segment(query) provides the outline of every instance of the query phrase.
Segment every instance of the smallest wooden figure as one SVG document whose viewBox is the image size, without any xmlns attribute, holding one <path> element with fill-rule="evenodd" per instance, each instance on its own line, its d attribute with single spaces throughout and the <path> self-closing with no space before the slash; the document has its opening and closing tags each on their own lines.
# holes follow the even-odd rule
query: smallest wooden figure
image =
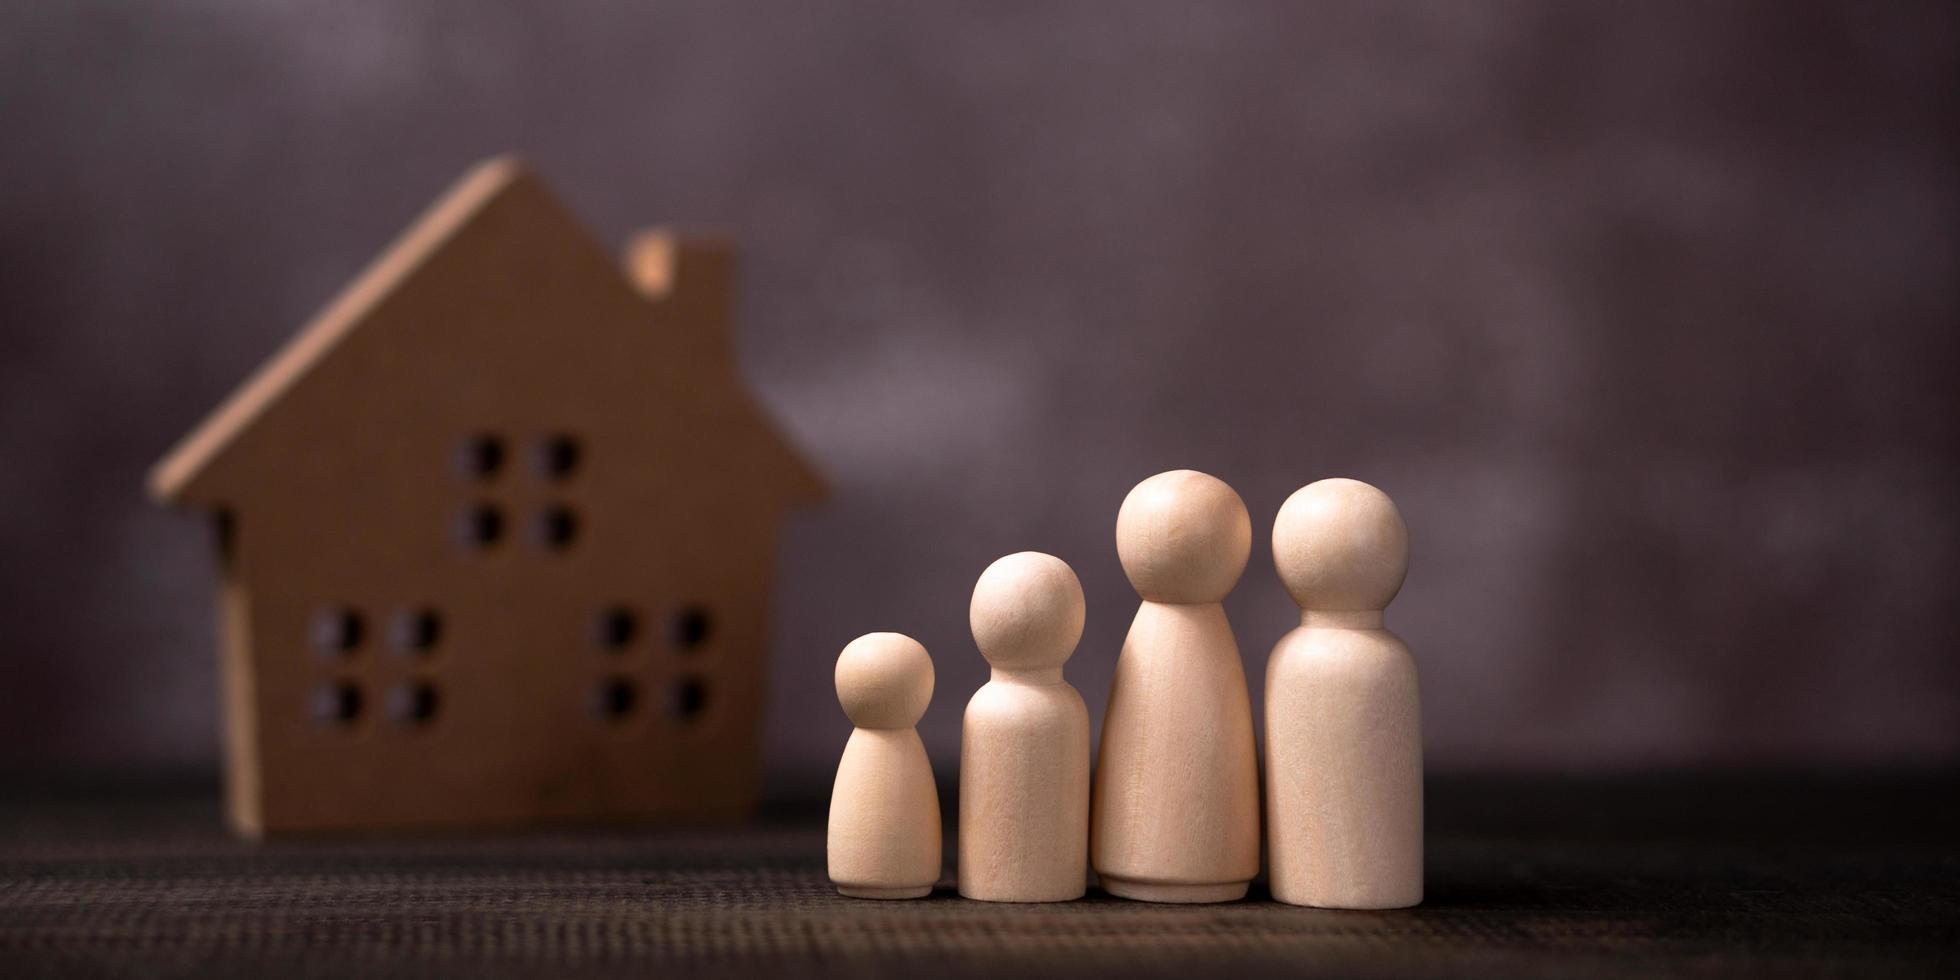
<svg viewBox="0 0 1960 980">
<path fill-rule="evenodd" d="M 829 810 L 827 846 L 828 874 L 842 896 L 877 899 L 906 899 L 927 896 L 939 878 L 942 862 L 941 814 L 935 780 L 924 746 L 915 728 L 927 708 L 934 686 L 934 669 L 926 649 L 912 638 L 896 633 L 872 633 L 856 639 L 841 652 L 835 671 L 835 683 L 842 708 L 855 727 L 839 764 Z"/>
<path fill-rule="evenodd" d="M 1009 902 L 1054 902 L 1081 898 L 1086 891 L 1089 799 L 1089 720 L 1082 697 L 1063 677 L 1063 663 L 1073 654 L 1084 628 L 1085 598 L 1077 576 L 1062 559 L 1035 551 L 1001 557 L 986 569 L 975 587 L 970 608 L 970 626 L 980 652 L 992 666 L 992 679 L 975 693 L 965 712 L 962 737 L 958 883 L 960 894 L 969 899 Z"/>
<path fill-rule="evenodd" d="M 1271 890 L 1279 902 L 1324 908 L 1383 909 L 1417 905 L 1423 896 L 1423 808 L 1420 718 L 1416 665 L 1406 645 L 1383 626 L 1383 611 L 1403 584 L 1408 564 L 1408 531 L 1392 500 L 1371 484 L 1331 478 L 1300 489 L 1285 502 L 1276 518 L 1272 544 L 1278 576 L 1303 611 L 1302 625 L 1282 638 L 1269 659 L 1266 692 L 1268 828 Z"/>
</svg>

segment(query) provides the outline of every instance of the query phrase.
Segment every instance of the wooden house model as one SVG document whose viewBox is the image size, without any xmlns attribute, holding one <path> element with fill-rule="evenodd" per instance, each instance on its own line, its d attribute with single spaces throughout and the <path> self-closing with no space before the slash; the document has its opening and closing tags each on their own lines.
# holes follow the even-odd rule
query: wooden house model
<svg viewBox="0 0 1960 980">
<path fill-rule="evenodd" d="M 221 556 L 220 617 L 229 817 L 242 833 L 741 814 L 757 794 L 771 584 L 778 530 L 788 507 L 821 498 L 822 483 L 747 392 L 732 357 L 733 250 L 723 242 L 648 232 L 629 245 L 623 267 L 517 162 L 498 158 L 475 167 L 151 473 L 154 496 L 214 514 Z"/>
</svg>

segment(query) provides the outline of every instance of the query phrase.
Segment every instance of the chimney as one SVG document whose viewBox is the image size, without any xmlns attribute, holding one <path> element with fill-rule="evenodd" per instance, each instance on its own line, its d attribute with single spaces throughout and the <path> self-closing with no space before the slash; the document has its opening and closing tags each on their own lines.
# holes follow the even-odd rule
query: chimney
<svg viewBox="0 0 1960 980">
<path fill-rule="evenodd" d="M 703 353 L 727 361 L 731 356 L 732 317 L 735 309 L 736 244 L 726 235 L 682 232 L 666 228 L 656 228 L 633 235 L 625 249 L 623 263 L 628 281 L 646 298 L 661 307 L 664 322 L 688 331 Z"/>
</svg>

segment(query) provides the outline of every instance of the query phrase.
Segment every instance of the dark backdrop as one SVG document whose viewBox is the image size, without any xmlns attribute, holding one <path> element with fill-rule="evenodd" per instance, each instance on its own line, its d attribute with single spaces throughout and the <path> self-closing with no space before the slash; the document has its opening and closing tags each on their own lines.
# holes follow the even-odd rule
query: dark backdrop
<svg viewBox="0 0 1960 980">
<path fill-rule="evenodd" d="M 1098 716 L 1134 601 L 1113 555 L 1114 512 L 1133 482 L 1168 467 L 1199 467 L 1236 485 L 1253 511 L 1257 543 L 1247 577 L 1229 604 L 1257 693 L 1267 649 L 1296 617 L 1272 574 L 1265 535 L 1284 495 L 1312 478 L 1351 474 L 1389 490 L 1413 528 L 1414 570 L 1390 617 L 1422 662 L 1429 755 L 1438 766 L 1611 767 L 1685 764 L 1942 762 L 1960 756 L 1956 543 L 1956 7 L 1934 3 L 860 4 L 62 3 L 0 5 L 0 762 L 15 766 L 212 764 L 217 749 L 208 528 L 143 500 L 141 473 L 475 158 L 521 152 L 611 242 L 652 220 L 719 225 L 739 233 L 748 256 L 739 351 L 758 392 L 835 481 L 835 501 L 794 521 L 783 544 L 770 739 L 778 779 L 825 772 L 848 731 L 829 689 L 833 655 L 858 632 L 900 629 L 927 643 L 940 674 L 924 734 L 942 764 L 956 758 L 960 708 L 985 671 L 964 627 L 972 580 L 998 554 L 1041 548 L 1077 567 L 1091 606 L 1071 675 Z"/>
</svg>

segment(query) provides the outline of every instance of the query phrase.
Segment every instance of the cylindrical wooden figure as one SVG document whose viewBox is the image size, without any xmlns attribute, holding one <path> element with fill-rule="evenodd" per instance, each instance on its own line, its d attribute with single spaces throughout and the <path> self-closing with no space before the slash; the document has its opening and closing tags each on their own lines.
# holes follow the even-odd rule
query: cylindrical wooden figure
<svg viewBox="0 0 1960 980">
<path fill-rule="evenodd" d="M 1085 602 L 1078 578 L 1065 562 L 1048 554 L 1024 552 L 1001 558 L 986 569 L 973 590 L 969 621 L 977 647 L 992 667 L 992 679 L 978 690 L 967 706 L 962 731 L 958 888 L 969 899 L 1009 902 L 1054 902 L 1080 898 L 1086 891 L 1089 794 L 1089 720 L 1082 697 L 1063 677 L 1062 665 L 1073 653 L 1083 631 Z"/>
<path fill-rule="evenodd" d="M 1284 903 L 1328 908 L 1381 909 L 1415 906 L 1423 899 L 1423 776 L 1417 670 L 1409 649 L 1383 626 L 1383 611 L 1403 584 L 1408 562 L 1408 531 L 1392 500 L 1374 486 L 1348 479 L 1328 479 L 1301 488 L 1284 503 L 1273 526 L 1273 549 L 1278 575 L 1303 611 L 1302 624 L 1279 641 L 1268 662 L 1265 717 L 1270 878 L 1273 896 Z"/>
<path fill-rule="evenodd" d="M 872 633 L 856 639 L 843 650 L 836 665 L 835 681 L 840 703 L 855 727 L 838 766 L 828 817 L 827 856 L 829 876 L 841 894 L 855 898 L 894 899 L 917 898 L 929 894 L 940 875 L 942 860 L 941 815 L 935 781 L 924 747 L 915 727 L 929 704 L 935 675 L 927 651 L 915 640 L 897 633 Z"/>
<path fill-rule="evenodd" d="M 1259 865 L 1259 814 L 1256 747 L 1243 665 L 1221 603 L 1239 579 L 1250 553 L 1250 516 L 1239 496 L 1221 480 L 1185 469 L 1150 477 L 1131 491 L 1117 516 L 1117 545 L 1122 566 L 1142 601 L 1119 658 L 1104 723 L 1092 803 L 1092 861 L 1106 891 L 1121 897 L 1158 902 L 1217 902 L 1242 898 Z"/>
</svg>

